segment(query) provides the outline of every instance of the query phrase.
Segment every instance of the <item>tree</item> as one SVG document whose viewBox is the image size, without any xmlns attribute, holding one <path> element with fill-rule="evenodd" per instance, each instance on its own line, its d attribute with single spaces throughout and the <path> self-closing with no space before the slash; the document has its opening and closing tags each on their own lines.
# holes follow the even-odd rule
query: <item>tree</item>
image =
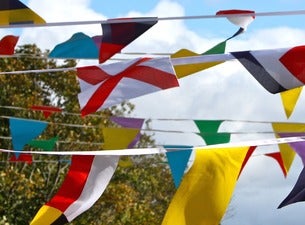
<svg viewBox="0 0 305 225">
<path fill-rule="evenodd" d="M 7 117 L 18 117 L 49 121 L 48 129 L 38 138 L 47 139 L 57 136 L 66 143 L 61 142 L 56 146 L 57 150 L 90 150 L 103 148 L 93 143 L 103 142 L 101 128 L 114 125 L 109 121 L 109 117 L 113 115 L 121 116 L 129 114 L 135 107 L 127 102 L 95 114 L 95 116 L 80 117 L 78 114 L 80 110 L 77 99 L 79 88 L 74 71 L 49 73 L 12 75 L 0 75 L 0 132 L 1 140 L 0 148 L 7 149 L 12 149 L 11 139 L 4 138 L 10 136 L 8 121 Z M 110 184 L 101 198 L 92 208 L 74 220 L 71 224 L 160 224 L 174 191 L 174 187 L 168 167 L 164 161 L 164 156 L 132 157 L 133 165 L 127 168 L 119 166 Z M 9 163 L 10 154 L 0 152 L 0 216 L 0 223 L 15 224 L 28 224 L 41 206 L 53 196 L 62 182 L 69 166 L 68 161 L 70 157 L 47 156 L 37 155 L 33 156 L 36 162 L 30 165 L 23 163 Z M 42 57 L 48 53 L 43 52 L 35 45 L 19 46 L 16 52 L 22 56 L 15 58 L 0 58 L 0 71 L 25 70 L 65 67 L 76 67 L 76 62 L 68 59 L 59 65 L 56 61 Z M 76 114 L 54 114 L 46 120 L 40 111 L 27 110 L 33 105 L 50 105 L 59 107 L 66 111 Z M 139 146 L 152 146 L 154 142 L 151 136 L 144 135 Z M 71 127 L 59 125 L 63 123 L 68 124 L 81 124 L 90 126 L 90 128 Z M 88 142 L 88 144 L 79 144 L 82 142 Z M 32 150 L 27 145 L 25 149 Z"/>
</svg>

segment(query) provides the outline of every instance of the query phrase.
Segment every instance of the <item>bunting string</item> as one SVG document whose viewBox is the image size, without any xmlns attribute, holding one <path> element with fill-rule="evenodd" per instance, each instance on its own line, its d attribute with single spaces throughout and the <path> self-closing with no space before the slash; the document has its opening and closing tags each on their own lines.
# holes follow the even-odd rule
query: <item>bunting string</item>
<svg viewBox="0 0 305 225">
<path fill-rule="evenodd" d="M 148 129 L 142 128 L 138 130 L 144 132 L 155 132 L 166 133 L 187 134 L 203 134 L 208 135 L 229 134 L 241 135 L 244 134 L 246 135 L 251 134 L 272 134 L 289 132 L 290 133 L 303 133 L 299 131 L 291 131 L 290 129 L 286 130 L 282 130 L 279 132 L 273 130 L 261 131 L 225 131 L 221 132 L 221 131 L 216 133 L 214 132 L 208 132 L 188 131 L 180 130 L 158 129 L 154 129 L 152 128 Z M 45 122 L 49 124 L 62 126 L 71 127 L 95 129 L 99 129 L 100 128 L 98 125 L 94 126 L 90 126 L 81 124 L 73 124 L 63 123 Z M 299 123 L 291 122 L 277 122 L 257 121 L 247 121 L 249 123 L 262 123 L 266 124 L 279 123 L 290 125 L 288 124 L 298 124 L 303 125 L 303 123 L 305 127 L 305 123 L 297 122 Z M 244 122 L 246 121 L 241 120 L 223 120 L 223 122 L 230 122 L 235 123 Z M 0 116 L 0 118 L 5 118 L 7 119 L 12 118 L 16 118 L 14 117 L 4 116 Z M 9 139 L 9 137 L 0 136 L 0 139 Z M 194 121 L 189 119 L 188 119 L 188 121 Z M 28 120 L 33 120 L 31 119 L 25 119 Z"/>
<path fill-rule="evenodd" d="M 305 10 L 295 10 L 291 11 L 280 11 L 266 12 L 262 12 L 244 13 L 240 14 L 234 13 L 236 14 L 216 15 L 201 15 L 189 16 L 167 17 L 158 17 L 157 19 L 158 21 L 181 20 L 207 19 L 225 18 L 229 17 L 244 16 L 266 17 L 267 16 L 288 16 L 303 15 L 305 14 Z M 114 20 L 93 20 L 91 21 L 81 21 L 59 22 L 53 22 L 34 24 L 16 24 L 4 25 L 0 26 L 0 28 L 23 28 L 44 27 L 51 27 L 66 26 L 85 25 L 102 24 L 119 23 L 123 22 L 122 21 Z M 149 22 L 153 20 L 150 18 L 139 18 L 137 19 L 124 19 L 123 23 L 138 22 Z"/>
<path fill-rule="evenodd" d="M 193 64 L 211 63 L 235 60 L 237 60 L 237 58 L 233 55 L 241 53 L 239 52 L 230 52 L 232 53 L 214 54 L 208 54 L 192 56 L 185 57 L 171 58 L 170 59 L 171 62 L 173 66 L 179 66 Z M 33 74 L 42 73 L 61 72 L 76 71 L 78 67 L 69 67 L 67 68 L 53 68 L 37 69 L 33 70 L 11 71 L 6 71 L 0 72 L 0 75 L 10 75 L 15 74 L 13 75 L 24 74 Z M 257 50 L 257 52 L 268 51 L 287 51 L 287 48 L 277 48 L 275 49 L 261 50 Z"/>
<path fill-rule="evenodd" d="M 289 121 L 291 122 L 285 121 L 259 120 L 250 120 L 230 119 L 216 119 L 219 120 L 225 122 L 236 123 L 240 123 L 263 124 L 270 124 L 275 123 L 288 124 L 286 125 L 293 124 L 298 124 L 302 125 L 303 123 L 305 126 L 305 122 L 297 121 Z M 199 118 L 151 118 L 129 117 L 123 117 L 121 118 L 132 119 L 141 119 L 153 121 L 158 121 L 181 122 L 192 122 L 195 120 L 202 120 L 211 121 L 215 120 L 215 119 Z M 99 126 L 86 125 L 82 124 L 77 124 L 59 123 L 51 122 L 51 124 L 63 126 L 67 126 L 85 128 L 98 128 Z M 18 110 L 36 111 L 38 112 L 43 110 L 34 110 L 30 108 L 19 107 L 15 106 L 0 106 L 0 108 Z M 172 130 L 152 129 L 140 129 L 144 131 L 169 132 L 184 132 L 182 131 Z M 79 113 L 75 113 L 64 111 L 60 111 L 62 112 L 54 112 L 54 114 L 58 113 L 66 115 L 77 116 L 81 116 L 81 114 Z M 104 118 L 106 118 L 107 117 L 101 115 L 95 114 L 89 114 L 88 116 Z M 275 133 L 272 131 L 258 131 L 259 134 L 260 133 Z M 15 117 L 9 116 L 0 116 L 0 118 L 4 118 L 6 119 L 13 118 Z M 53 112 L 52 110 L 45 109 L 42 111 L 46 111 Z M 252 133 L 257 133 L 257 132 L 249 132 Z M 240 132 L 243 133 L 247 133 L 245 132 Z M 22 119 L 26 119 L 28 118 L 24 118 Z M 189 131 L 192 133 L 194 132 Z"/>
<path fill-rule="evenodd" d="M 225 148 L 238 147 L 255 146 L 259 147 L 260 146 L 267 146 L 283 144 L 301 142 L 305 142 L 305 136 L 298 136 L 294 137 L 277 138 L 256 140 L 249 141 L 233 142 L 221 144 L 207 145 L 194 146 L 190 149 L 190 147 L 181 148 L 173 147 L 169 147 L 165 148 L 161 146 L 153 148 L 143 148 L 121 149 L 105 150 L 83 151 L 25 151 L 27 150 L 20 151 L 5 149 L 0 149 L 0 152 L 12 153 L 16 153 L 49 155 L 93 155 L 116 156 L 148 155 L 157 154 L 165 154 L 169 150 L 179 151 L 184 150 L 196 150 L 202 149 L 203 150 L 208 149 Z"/>
</svg>

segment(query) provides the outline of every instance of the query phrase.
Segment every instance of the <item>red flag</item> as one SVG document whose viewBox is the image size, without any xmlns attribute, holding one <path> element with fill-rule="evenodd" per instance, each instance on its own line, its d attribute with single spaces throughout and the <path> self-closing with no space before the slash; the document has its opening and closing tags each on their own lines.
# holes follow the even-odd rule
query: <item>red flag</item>
<svg viewBox="0 0 305 225">
<path fill-rule="evenodd" d="M 284 165 L 283 159 L 281 153 L 279 152 L 275 152 L 273 153 L 269 153 L 265 154 L 265 155 L 274 159 L 277 161 L 284 175 L 285 178 L 287 175 L 287 171 Z"/>
<path fill-rule="evenodd" d="M 81 92 L 78 96 L 81 112 L 83 116 L 123 102 L 123 101 L 161 90 L 179 86 L 177 78 L 169 58 L 156 58 L 152 59 L 146 58 L 139 58 L 134 60 L 96 66 L 89 66 L 77 68 L 77 74 L 81 90 Z"/>
<path fill-rule="evenodd" d="M 17 43 L 19 38 L 18 36 L 8 35 L 4 37 L 0 40 L 0 55 L 13 55 L 14 53 L 15 47 Z"/>
<path fill-rule="evenodd" d="M 238 177 L 238 179 L 241 174 L 243 170 L 249 159 L 252 155 L 252 154 L 255 150 L 257 146 L 251 146 L 248 150 L 243 162 L 241 166 L 240 173 L 239 171 Z"/>
<path fill-rule="evenodd" d="M 33 155 L 29 154 L 22 153 L 18 156 L 20 157 L 18 157 L 17 158 L 15 154 L 11 156 L 10 160 L 8 161 L 13 162 L 24 162 L 28 164 L 32 164 L 33 161 L 32 156 Z"/>
<path fill-rule="evenodd" d="M 45 118 L 48 118 L 52 113 L 57 112 L 61 112 L 62 110 L 60 108 L 51 106 L 44 106 L 35 105 L 31 106 L 32 111 L 33 110 L 42 111 Z"/>
<path fill-rule="evenodd" d="M 136 39 L 158 22 L 156 17 L 148 17 L 146 18 L 132 18 L 127 20 L 135 20 L 135 22 L 124 22 L 124 19 L 112 19 L 107 23 L 102 24 L 102 28 L 103 32 L 102 42 L 100 48 L 99 61 L 100 63 L 104 62 L 115 54 L 119 52 L 126 46 Z M 139 20 L 139 22 L 136 21 Z"/>
</svg>

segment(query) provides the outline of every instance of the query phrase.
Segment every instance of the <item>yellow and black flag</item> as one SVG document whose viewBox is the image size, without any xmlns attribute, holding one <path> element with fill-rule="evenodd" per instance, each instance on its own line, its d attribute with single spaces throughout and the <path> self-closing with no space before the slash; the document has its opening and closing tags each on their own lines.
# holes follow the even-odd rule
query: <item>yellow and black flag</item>
<svg viewBox="0 0 305 225">
<path fill-rule="evenodd" d="M 46 23 L 45 20 L 21 2 L 18 0 L 1 0 L 0 9 L 0 25 L 4 25 L 23 24 L 42 24 Z"/>
</svg>

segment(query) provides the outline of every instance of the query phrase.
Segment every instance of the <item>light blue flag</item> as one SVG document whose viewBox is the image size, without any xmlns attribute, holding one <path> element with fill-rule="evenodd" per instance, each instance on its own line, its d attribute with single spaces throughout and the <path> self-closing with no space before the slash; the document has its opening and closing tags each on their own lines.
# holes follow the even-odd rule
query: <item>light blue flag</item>
<svg viewBox="0 0 305 225">
<path fill-rule="evenodd" d="M 98 59 L 99 55 L 99 51 L 98 44 L 96 40 L 96 38 L 92 38 L 81 32 L 77 32 L 79 33 L 72 34 L 74 35 L 68 40 L 55 46 L 53 50 L 49 53 L 49 57 L 52 58 L 60 58 L 79 59 Z"/>
<path fill-rule="evenodd" d="M 42 133 L 49 123 L 45 122 L 36 120 L 23 119 L 19 118 L 9 118 L 10 133 L 11 133 L 13 149 L 18 151 L 22 151 L 25 145 L 29 143 L 32 139 L 34 139 Z M 15 153 L 16 157 L 17 158 L 18 158 L 20 153 Z"/>
<path fill-rule="evenodd" d="M 181 182 L 191 154 L 192 152 L 192 146 L 168 145 L 164 146 L 167 150 L 166 154 L 168 161 L 172 174 L 174 182 L 176 188 L 178 188 Z"/>
</svg>

